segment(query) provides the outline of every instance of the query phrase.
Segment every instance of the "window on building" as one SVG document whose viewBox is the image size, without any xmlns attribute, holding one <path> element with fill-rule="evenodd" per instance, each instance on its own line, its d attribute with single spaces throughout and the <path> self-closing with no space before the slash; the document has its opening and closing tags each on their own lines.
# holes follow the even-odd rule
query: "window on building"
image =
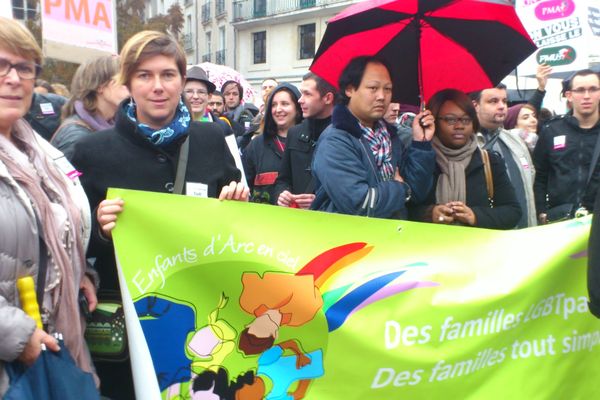
<svg viewBox="0 0 600 400">
<path fill-rule="evenodd" d="M 225 26 L 221 26 L 220 28 L 219 26 L 219 50 L 224 50 L 226 46 L 226 35 Z"/>
<path fill-rule="evenodd" d="M 256 17 L 262 17 L 266 16 L 267 5 L 267 1 L 265 0 L 254 0 L 254 11 L 253 16 Z"/>
<path fill-rule="evenodd" d="M 253 33 L 254 58 L 254 64 L 266 63 L 266 31 L 257 32 Z"/>
<path fill-rule="evenodd" d="M 309 59 L 314 57 L 315 53 L 315 23 L 311 24 L 299 25 L 299 59 Z"/>
<path fill-rule="evenodd" d="M 12 5 L 13 17 L 18 20 L 31 20 L 35 19 L 36 15 L 37 5 L 35 0 L 12 0 Z"/>
<path fill-rule="evenodd" d="M 216 53 L 216 63 L 222 65 L 226 64 L 225 54 L 226 42 L 226 35 L 225 26 L 221 26 L 220 28 L 219 26 L 219 45 L 218 49 Z"/>
<path fill-rule="evenodd" d="M 205 51 L 202 57 L 203 62 L 212 62 L 212 45 L 211 32 L 206 32 L 205 35 Z"/>
<path fill-rule="evenodd" d="M 300 0 L 300 8 L 304 8 L 313 7 L 316 5 L 316 1 L 314 0 Z"/>
</svg>

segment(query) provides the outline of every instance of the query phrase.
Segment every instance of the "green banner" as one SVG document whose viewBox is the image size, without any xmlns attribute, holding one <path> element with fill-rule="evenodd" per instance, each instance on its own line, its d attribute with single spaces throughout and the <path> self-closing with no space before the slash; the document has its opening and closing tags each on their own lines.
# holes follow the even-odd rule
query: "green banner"
<svg viewBox="0 0 600 400">
<path fill-rule="evenodd" d="M 590 218 L 516 231 L 499 231 L 392 220 L 370 219 L 238 202 L 112 189 L 108 197 L 125 199 L 125 208 L 113 233 L 122 281 L 126 283 L 125 308 L 138 398 L 189 399 L 376 399 L 420 398 L 479 399 L 569 399 L 592 398 L 598 393 L 600 322 L 588 312 L 586 285 L 586 250 Z"/>
</svg>

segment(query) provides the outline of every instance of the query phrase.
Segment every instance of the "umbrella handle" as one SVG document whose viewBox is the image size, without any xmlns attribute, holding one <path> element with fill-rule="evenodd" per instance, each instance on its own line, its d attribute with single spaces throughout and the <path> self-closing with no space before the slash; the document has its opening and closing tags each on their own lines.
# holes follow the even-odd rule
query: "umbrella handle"
<svg viewBox="0 0 600 400">
<path fill-rule="evenodd" d="M 19 296 L 22 307 L 25 313 L 33 319 L 39 329 L 43 329 L 43 326 L 41 318 L 40 311 L 36 295 L 34 281 L 31 276 L 26 276 L 16 280 L 17 288 L 19 292 Z"/>
</svg>

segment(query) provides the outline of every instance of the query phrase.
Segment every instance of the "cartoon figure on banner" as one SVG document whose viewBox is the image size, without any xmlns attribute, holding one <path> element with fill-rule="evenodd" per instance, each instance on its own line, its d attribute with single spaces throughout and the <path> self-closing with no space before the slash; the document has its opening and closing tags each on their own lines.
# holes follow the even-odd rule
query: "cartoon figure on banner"
<svg viewBox="0 0 600 400">
<path fill-rule="evenodd" d="M 322 348 L 305 353 L 298 339 L 290 339 L 276 343 L 280 329 L 298 327 L 310 323 L 320 310 L 324 310 L 329 332 L 341 327 L 347 318 L 354 313 L 370 304 L 401 292 L 420 287 L 435 286 L 433 282 L 393 282 L 410 267 L 418 267 L 426 264 L 416 263 L 383 274 L 371 273 L 353 285 L 333 289 L 321 295 L 322 289 L 327 288 L 331 277 L 367 255 L 374 248 L 363 243 L 352 243 L 327 250 L 309 262 L 295 274 L 276 272 L 265 272 L 262 277 L 253 271 L 242 274 L 242 292 L 240 296 L 240 308 L 255 317 L 240 334 L 238 347 L 246 356 L 259 355 L 253 383 L 242 386 L 235 394 L 235 400 L 282 399 L 303 399 L 312 380 L 324 375 Z M 284 355 L 287 350 L 294 355 Z M 290 393 L 290 389 L 294 384 L 296 388 Z"/>
<path fill-rule="evenodd" d="M 191 381 L 191 371 L 190 360 L 181 344 L 186 342 L 189 333 L 195 331 L 196 311 L 192 304 L 156 293 L 152 293 L 135 301 L 134 305 L 149 348 L 159 385 L 160 390 L 163 391 L 173 385 L 177 385 L 182 382 Z"/>
<path fill-rule="evenodd" d="M 186 342 L 186 355 L 192 360 L 191 367 L 193 373 L 198 374 L 205 370 L 212 370 L 216 372 L 223 362 L 227 355 L 233 351 L 235 347 L 236 330 L 226 321 L 218 318 L 219 311 L 225 307 L 228 301 L 228 297 L 223 293 L 220 298 L 218 306 L 211 312 L 208 318 L 208 324 L 195 331 L 189 333 Z"/>
<path fill-rule="evenodd" d="M 330 249 L 316 256 L 297 272 L 244 270 L 240 263 L 241 279 L 217 288 L 187 295 L 185 300 L 156 293 L 149 294 L 136 300 L 134 304 L 148 344 L 162 396 L 166 400 L 208 400 L 301 399 L 305 397 L 312 380 L 324 376 L 324 357 L 328 333 L 340 328 L 351 315 L 377 301 L 414 288 L 438 285 L 432 282 L 414 281 L 396 281 L 408 269 L 426 265 L 417 263 L 380 271 L 370 270 L 368 274 L 344 286 L 335 286 L 333 276 L 363 258 L 372 251 L 373 247 L 361 242 L 343 245 Z M 239 293 L 239 305 L 230 302 L 226 293 Z M 191 276 L 185 273 L 176 278 L 188 282 Z M 199 310 L 208 310 L 204 318 Z"/>
<path fill-rule="evenodd" d="M 299 341 L 294 338 L 275 344 L 281 326 L 298 327 L 310 322 L 323 305 L 323 300 L 312 275 L 298 275 L 276 272 L 267 272 L 261 277 L 258 273 L 248 272 L 242 275 L 243 289 L 240 298 L 240 307 L 248 313 L 256 317 L 239 336 L 239 348 L 245 355 L 259 355 L 257 370 L 252 384 L 244 386 L 236 392 L 236 399 L 242 400 L 261 399 L 266 395 L 266 399 L 284 398 L 290 386 L 297 380 L 298 384 L 293 394 L 294 400 L 303 398 L 312 380 L 323 375 L 323 361 L 321 348 L 306 354 L 302 351 Z M 291 351 L 295 356 L 284 356 L 286 350 Z M 273 386 L 267 394 L 267 382 Z"/>
<path fill-rule="evenodd" d="M 208 324 L 196 329 L 196 313 L 193 307 L 187 304 L 179 304 L 178 300 L 159 297 L 155 294 L 145 297 L 135 302 L 135 306 L 142 325 L 155 367 L 160 389 L 166 399 L 193 399 L 195 392 L 225 393 L 230 390 L 228 379 L 223 380 L 223 376 L 227 377 L 227 371 L 220 368 L 227 355 L 234 350 L 237 333 L 226 320 L 219 319 L 218 312 L 226 306 L 228 299 L 222 292 L 216 308 L 208 315 Z M 186 344 L 182 349 L 180 343 Z M 214 383 L 207 387 L 209 381 Z"/>
</svg>

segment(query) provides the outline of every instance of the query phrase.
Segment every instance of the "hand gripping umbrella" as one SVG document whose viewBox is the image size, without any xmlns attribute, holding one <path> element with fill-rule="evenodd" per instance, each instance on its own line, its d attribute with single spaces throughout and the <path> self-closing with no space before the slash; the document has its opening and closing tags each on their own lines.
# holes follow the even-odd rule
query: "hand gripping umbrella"
<svg viewBox="0 0 600 400">
<path fill-rule="evenodd" d="M 418 105 L 421 100 L 427 100 L 440 89 L 453 88 L 468 92 L 495 86 L 519 64 L 535 51 L 536 47 L 523 27 L 513 7 L 484 0 L 370 0 L 351 6 L 330 20 L 312 64 L 310 70 L 337 87 L 338 78 L 349 61 L 358 56 L 380 56 L 390 65 L 393 84 L 393 101 Z"/>
</svg>

